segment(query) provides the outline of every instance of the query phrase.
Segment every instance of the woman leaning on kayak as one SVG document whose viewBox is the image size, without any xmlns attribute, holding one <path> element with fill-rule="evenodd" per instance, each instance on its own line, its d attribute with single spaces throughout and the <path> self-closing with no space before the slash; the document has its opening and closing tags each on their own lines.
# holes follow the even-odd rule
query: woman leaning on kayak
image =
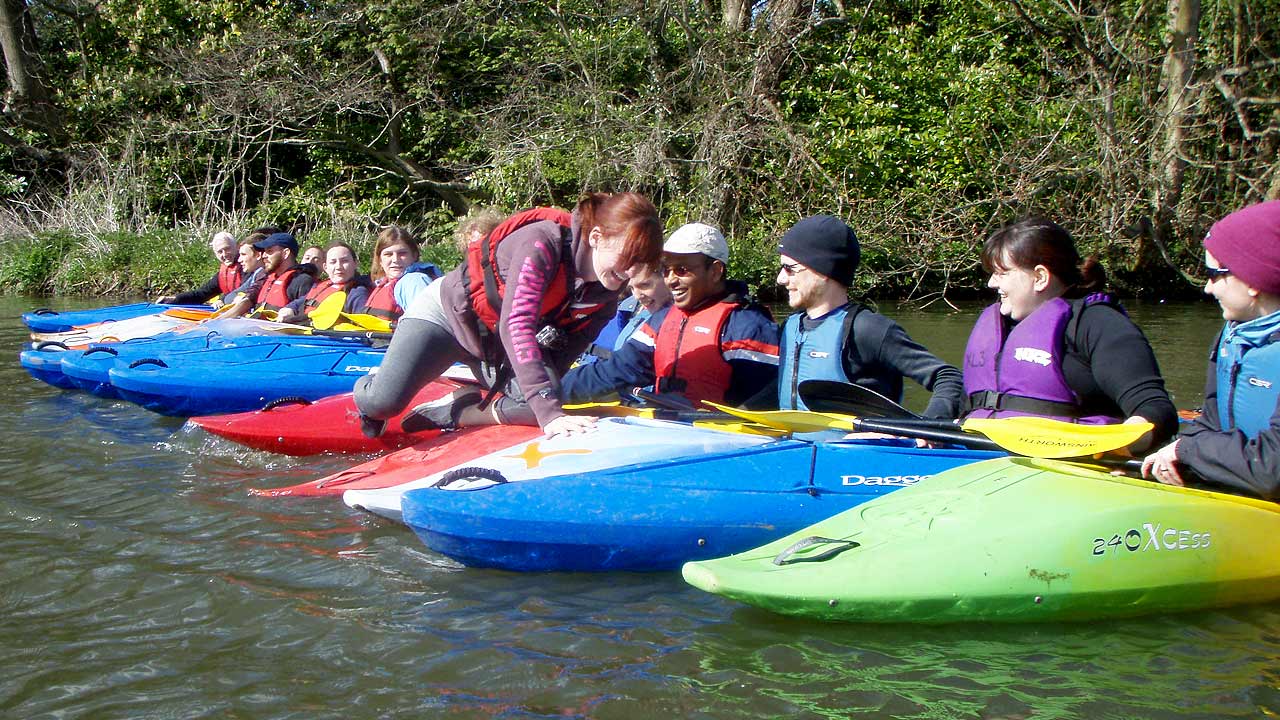
<svg viewBox="0 0 1280 720">
<path fill-rule="evenodd" d="M 1184 485 L 1183 470 L 1189 469 L 1205 481 L 1274 500 L 1280 493 L 1280 236 L 1280 201 L 1270 201 L 1236 211 L 1214 224 L 1203 241 L 1209 278 L 1203 291 L 1217 299 L 1226 323 L 1210 353 L 1202 416 L 1187 425 L 1176 440 L 1144 459 L 1142 473 L 1167 484 Z"/>
<path fill-rule="evenodd" d="M 379 370 L 355 383 L 355 398 L 366 434 L 379 435 L 386 420 L 403 410 L 416 392 L 455 362 L 463 362 L 478 371 L 482 363 L 495 374 L 492 385 L 512 396 L 523 396 L 535 422 L 548 434 L 571 433 L 589 428 L 594 419 L 564 415 L 558 397 L 557 380 L 614 313 L 620 290 L 638 266 L 655 264 L 662 248 L 662 226 L 652 202 L 633 192 L 611 195 L 585 194 L 572 213 L 542 207 L 513 215 L 477 243 L 468 246 L 465 263 L 425 289 L 400 320 Z M 501 418 L 509 422 L 526 418 Z"/>
<path fill-rule="evenodd" d="M 998 292 L 998 302 L 983 310 L 966 346 L 963 371 L 968 417 L 1044 416 L 1084 423 L 1152 422 L 1155 430 L 1130 448 L 1142 451 L 1171 437 L 1177 428 L 1177 416 L 1147 339 L 1109 295 L 1102 293 L 1106 273 L 1094 258 L 1082 263 L 1071 236 L 1057 223 L 1033 216 L 997 230 L 985 243 L 980 259 L 991 276 L 987 285 Z"/>
</svg>

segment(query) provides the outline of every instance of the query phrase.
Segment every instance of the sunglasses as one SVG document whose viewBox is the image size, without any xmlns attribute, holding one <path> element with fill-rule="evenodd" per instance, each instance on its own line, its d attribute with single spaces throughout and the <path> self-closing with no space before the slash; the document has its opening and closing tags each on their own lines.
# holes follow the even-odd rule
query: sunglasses
<svg viewBox="0 0 1280 720">
<path fill-rule="evenodd" d="M 1225 277 L 1231 274 L 1230 270 L 1222 267 L 1214 268 L 1206 267 L 1205 270 L 1210 280 L 1217 280 Z"/>
<path fill-rule="evenodd" d="M 664 276 L 668 274 L 673 274 L 679 277 L 690 277 L 705 268 L 708 267 L 709 263 L 704 263 L 697 266 L 691 266 L 683 264 L 668 265 L 664 264 L 660 267 Z"/>
<path fill-rule="evenodd" d="M 792 264 L 784 263 L 780 263 L 780 271 L 788 276 L 794 276 L 808 269 L 804 266 L 797 263 Z"/>
</svg>

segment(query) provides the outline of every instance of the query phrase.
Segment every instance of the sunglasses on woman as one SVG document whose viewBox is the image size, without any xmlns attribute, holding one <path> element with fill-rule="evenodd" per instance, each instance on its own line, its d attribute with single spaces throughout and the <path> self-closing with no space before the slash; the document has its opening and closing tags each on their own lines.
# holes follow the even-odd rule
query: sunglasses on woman
<svg viewBox="0 0 1280 720">
<path fill-rule="evenodd" d="M 1221 267 L 1216 268 L 1206 267 L 1205 271 L 1211 281 L 1223 278 L 1231 274 L 1229 269 Z"/>
</svg>

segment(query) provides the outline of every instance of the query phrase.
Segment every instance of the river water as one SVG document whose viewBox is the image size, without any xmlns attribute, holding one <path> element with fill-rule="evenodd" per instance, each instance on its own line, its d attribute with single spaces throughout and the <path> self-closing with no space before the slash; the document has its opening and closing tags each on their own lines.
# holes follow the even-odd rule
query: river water
<svg viewBox="0 0 1280 720">
<path fill-rule="evenodd" d="M 127 404 L 53 389 L 29 379 L 15 360 L 25 334 L 17 315 L 46 300 L 0 297 L 0 377 L 9 388 L 0 422 L 0 641 L 6 669 L 0 676 L 0 716 L 8 718 L 567 718 L 1071 718 L 1262 717 L 1280 713 L 1280 606 L 1258 606 L 1111 622 L 1043 625 L 868 626 L 823 624 L 773 616 L 687 587 L 676 574 L 528 575 L 466 569 L 425 549 L 409 531 L 348 508 L 336 500 L 251 498 L 246 487 L 296 483 L 352 465 L 352 458 L 293 459 L 245 450 Z M 1220 322 L 1214 304 L 1134 305 L 1130 310 L 1151 336 L 1179 408 L 1199 404 L 1208 345 Z M 978 306 L 956 312 L 882 307 L 945 359 L 956 362 Z M 58 309 L 91 304 L 56 299 Z M 919 409 L 923 396 L 913 392 L 907 402 Z"/>
</svg>

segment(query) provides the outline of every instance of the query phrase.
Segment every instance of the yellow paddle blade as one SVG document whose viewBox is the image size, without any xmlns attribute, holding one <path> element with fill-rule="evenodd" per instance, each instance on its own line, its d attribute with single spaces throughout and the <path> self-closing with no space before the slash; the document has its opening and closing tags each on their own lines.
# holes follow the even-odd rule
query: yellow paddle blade
<svg viewBox="0 0 1280 720">
<path fill-rule="evenodd" d="M 1089 456 L 1123 448 L 1135 442 L 1155 427 L 1150 423 L 1085 425 L 1037 417 L 1016 417 L 1012 418 L 974 418 L 965 420 L 960 427 L 966 431 L 979 432 L 1011 452 L 1041 458 L 1064 458 Z"/>
<path fill-rule="evenodd" d="M 170 308 L 160 314 L 185 320 L 202 321 L 214 317 L 215 313 L 211 311 L 181 308 Z"/>
<path fill-rule="evenodd" d="M 855 429 L 856 418 L 834 414 L 809 411 L 787 410 L 765 411 L 744 410 L 714 403 L 703 401 L 706 405 L 725 413 L 748 421 L 779 429 L 795 432 L 815 432 L 832 429 L 851 431 Z"/>
<path fill-rule="evenodd" d="M 347 294 L 342 290 L 329 295 L 307 314 L 311 322 L 312 327 L 324 330 L 331 329 L 338 321 L 342 313 L 342 309 L 346 301 Z"/>
<path fill-rule="evenodd" d="M 565 404 L 561 407 L 566 413 L 574 415 L 584 415 L 604 417 L 638 417 L 653 418 L 653 410 L 647 408 L 643 409 L 621 405 L 617 400 L 610 402 Z"/>
<path fill-rule="evenodd" d="M 389 332 L 393 330 L 391 321 L 377 316 L 367 314 L 355 313 L 341 313 L 340 317 L 344 321 L 361 329 L 379 332 Z"/>
<path fill-rule="evenodd" d="M 692 424 L 696 427 L 736 433 L 772 437 L 784 437 L 791 435 L 789 431 L 756 423 L 739 420 L 732 420 L 721 419 L 717 420 L 697 420 Z"/>
</svg>

